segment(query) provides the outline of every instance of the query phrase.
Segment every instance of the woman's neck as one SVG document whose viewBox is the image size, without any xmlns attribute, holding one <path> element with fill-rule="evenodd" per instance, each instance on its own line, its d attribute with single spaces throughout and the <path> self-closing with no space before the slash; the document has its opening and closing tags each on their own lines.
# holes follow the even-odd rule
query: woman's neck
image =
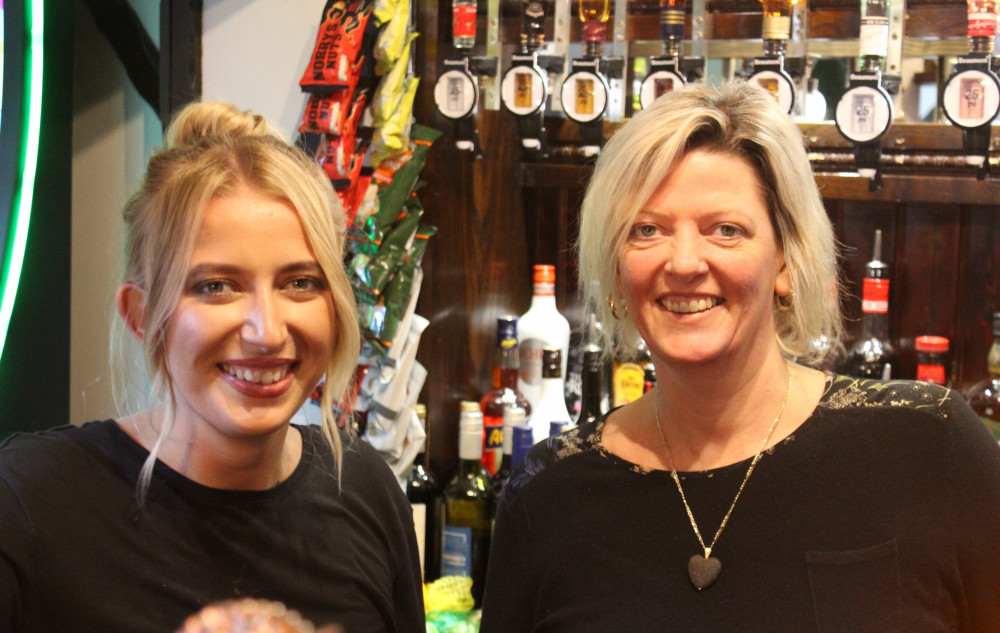
<svg viewBox="0 0 1000 633">
<path fill-rule="evenodd" d="M 288 425 L 277 432 L 265 436 L 246 438 L 235 438 L 216 433 L 199 425 L 175 424 L 169 436 L 163 440 L 157 454 L 157 459 L 185 477 L 207 487 L 229 490 L 264 490 L 274 487 L 289 477 L 300 461 L 302 452 L 302 435 Z M 148 451 L 152 451 L 158 439 L 163 419 L 163 410 L 158 408 L 124 418 L 117 422 L 123 431 Z"/>
</svg>

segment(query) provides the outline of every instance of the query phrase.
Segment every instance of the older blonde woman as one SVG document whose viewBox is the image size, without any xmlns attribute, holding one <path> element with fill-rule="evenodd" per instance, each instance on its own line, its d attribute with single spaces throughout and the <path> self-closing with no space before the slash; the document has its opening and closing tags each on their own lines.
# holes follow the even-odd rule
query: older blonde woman
<svg viewBox="0 0 1000 633">
<path fill-rule="evenodd" d="M 615 133 L 599 160 L 583 203 L 579 245 L 580 283 L 602 315 L 609 346 L 624 354 L 644 339 L 657 371 L 657 387 L 637 401 L 535 447 L 509 482 L 498 509 L 482 622 L 482 633 L 568 632 L 869 631 L 1000 631 L 1000 538 L 1000 449 L 961 398 L 947 389 L 915 383 L 857 380 L 818 371 L 791 361 L 816 353 L 809 341 L 821 335 L 837 344 L 841 318 L 829 299 L 837 264 L 834 238 L 797 129 L 765 91 L 743 82 L 716 89 L 694 84 L 662 97 Z"/>
</svg>

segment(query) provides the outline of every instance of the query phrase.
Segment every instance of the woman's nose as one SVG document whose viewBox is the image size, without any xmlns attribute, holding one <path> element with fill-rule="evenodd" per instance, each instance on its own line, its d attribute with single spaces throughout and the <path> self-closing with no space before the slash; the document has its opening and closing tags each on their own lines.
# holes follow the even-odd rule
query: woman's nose
<svg viewBox="0 0 1000 633">
<path fill-rule="evenodd" d="M 707 272 L 707 263 L 704 258 L 703 249 L 703 241 L 699 235 L 676 234 L 671 240 L 671 249 L 667 257 L 666 266 L 667 271 L 680 278 L 691 278 Z"/>
<path fill-rule="evenodd" d="M 247 308 L 241 332 L 242 338 L 245 342 L 262 349 L 270 350 L 282 347 L 287 337 L 287 327 L 281 310 L 280 301 L 268 293 L 261 293 L 254 296 Z"/>
</svg>

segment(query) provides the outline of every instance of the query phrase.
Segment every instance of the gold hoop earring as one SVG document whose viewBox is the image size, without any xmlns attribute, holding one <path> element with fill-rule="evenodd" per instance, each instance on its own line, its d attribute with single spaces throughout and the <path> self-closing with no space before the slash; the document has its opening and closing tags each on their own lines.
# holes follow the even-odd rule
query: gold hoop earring
<svg viewBox="0 0 1000 633">
<path fill-rule="evenodd" d="M 790 312 L 793 308 L 794 291 L 790 290 L 787 295 L 775 295 L 775 302 L 777 309 L 781 312 Z"/>
<path fill-rule="evenodd" d="M 611 294 L 609 293 L 607 300 L 612 316 L 617 320 L 622 320 L 628 316 L 628 307 L 623 299 L 619 305 L 617 305 Z M 622 308 L 622 315 L 617 312 L 618 308 Z"/>
</svg>

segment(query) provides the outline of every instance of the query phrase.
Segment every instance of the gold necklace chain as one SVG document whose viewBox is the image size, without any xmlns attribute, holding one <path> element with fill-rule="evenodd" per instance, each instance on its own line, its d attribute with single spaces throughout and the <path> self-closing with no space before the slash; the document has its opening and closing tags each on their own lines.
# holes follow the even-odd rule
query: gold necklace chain
<svg viewBox="0 0 1000 633">
<path fill-rule="evenodd" d="M 690 507 L 687 501 L 678 475 L 660 422 L 658 400 L 654 404 L 654 417 L 661 441 L 671 469 L 671 475 L 677 487 L 691 525 L 698 540 L 704 551 L 704 559 L 709 559 L 712 551 L 757 463 L 760 459 L 770 440 L 777 426 L 786 407 L 791 392 L 791 378 L 790 369 L 786 361 L 787 389 L 779 411 L 772 424 L 760 448 L 753 458 L 733 500 L 710 544 L 706 546 Z"/>
</svg>

